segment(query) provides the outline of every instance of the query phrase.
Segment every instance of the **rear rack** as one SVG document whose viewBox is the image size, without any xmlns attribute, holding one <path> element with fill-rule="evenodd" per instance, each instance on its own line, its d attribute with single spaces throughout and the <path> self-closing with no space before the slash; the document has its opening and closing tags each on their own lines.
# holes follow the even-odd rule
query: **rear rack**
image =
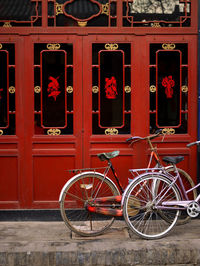
<svg viewBox="0 0 200 266">
<path fill-rule="evenodd" d="M 142 174 L 150 172 L 152 173 L 153 172 L 161 172 L 159 171 L 163 172 L 164 170 L 164 168 L 143 168 L 139 169 L 129 169 L 129 170 L 133 176 L 135 178 Z"/>
<path fill-rule="evenodd" d="M 97 172 L 95 171 L 99 170 L 97 171 L 101 170 L 105 170 L 104 171 L 109 167 L 107 166 L 105 167 L 101 167 L 93 168 L 89 168 L 75 169 L 65 170 L 70 173 L 75 173 L 75 174 L 84 172 L 89 171 Z"/>
</svg>

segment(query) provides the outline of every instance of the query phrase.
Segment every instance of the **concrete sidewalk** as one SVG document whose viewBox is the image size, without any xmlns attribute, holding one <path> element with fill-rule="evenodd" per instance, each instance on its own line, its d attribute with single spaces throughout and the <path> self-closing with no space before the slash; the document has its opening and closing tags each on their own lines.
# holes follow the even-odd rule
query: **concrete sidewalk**
<svg viewBox="0 0 200 266">
<path fill-rule="evenodd" d="M 105 265 L 109 266 L 130 265 L 200 265 L 200 220 L 196 219 L 185 225 L 180 226 L 176 226 L 175 230 L 168 236 L 162 239 L 152 241 L 139 239 L 135 234 L 129 232 L 124 221 L 116 221 L 111 228 L 102 236 L 86 238 L 81 237 L 71 234 L 63 222 L 0 222 L 0 266 L 46 266 L 95 265 L 101 266 Z"/>
</svg>

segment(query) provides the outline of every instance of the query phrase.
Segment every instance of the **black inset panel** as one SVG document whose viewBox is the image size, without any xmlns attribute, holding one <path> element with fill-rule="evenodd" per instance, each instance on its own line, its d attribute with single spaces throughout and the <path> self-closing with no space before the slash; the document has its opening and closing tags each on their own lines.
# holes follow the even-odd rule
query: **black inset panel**
<svg viewBox="0 0 200 266">
<path fill-rule="evenodd" d="M 88 0 L 77 0 L 70 3 L 65 6 L 65 11 L 67 14 L 72 16 L 78 19 L 87 19 L 92 16 L 99 13 L 100 12 L 100 8 L 97 3 L 94 3 Z"/>
<path fill-rule="evenodd" d="M 181 52 L 173 50 L 174 51 L 157 51 L 157 86 L 158 90 L 157 95 L 157 127 L 166 127 L 168 126 L 173 127 L 177 127 L 181 124 L 180 117 L 181 108 L 180 87 L 180 78 Z"/>
<path fill-rule="evenodd" d="M 41 96 L 42 108 L 41 124 L 42 124 L 44 128 L 64 128 L 67 126 L 66 109 L 66 52 L 62 50 L 57 51 L 44 51 L 41 53 L 42 67 L 42 71 L 41 69 L 42 75 L 41 79 L 42 81 L 42 92 Z"/>
<path fill-rule="evenodd" d="M 124 100 L 123 101 L 124 71 L 124 55 L 123 51 L 102 51 L 99 53 L 100 59 L 100 106 L 100 127 L 119 127 L 123 126 L 124 120 L 123 110 L 124 108 L 123 104 Z"/>
<path fill-rule="evenodd" d="M 8 55 L 7 51 L 2 51 L 4 50 L 0 51 L 0 128 L 4 128 L 8 127 L 9 122 L 8 105 Z"/>
</svg>

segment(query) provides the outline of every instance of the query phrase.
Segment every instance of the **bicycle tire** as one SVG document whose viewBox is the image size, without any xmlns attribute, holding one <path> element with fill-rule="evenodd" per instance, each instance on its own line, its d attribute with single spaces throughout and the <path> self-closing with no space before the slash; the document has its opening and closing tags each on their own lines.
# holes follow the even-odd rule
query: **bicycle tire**
<svg viewBox="0 0 200 266">
<path fill-rule="evenodd" d="M 184 187 L 188 190 L 194 187 L 195 186 L 194 182 L 188 173 L 183 170 L 184 169 L 178 168 L 177 169 L 181 177 Z M 182 211 L 180 215 L 179 219 L 177 223 L 177 225 L 182 225 L 187 223 L 192 219 L 190 218 L 192 217 L 188 216 L 187 211 Z M 197 196 L 197 190 L 195 189 L 188 193 L 188 196 L 190 200 L 195 200 Z M 172 172 L 174 171 L 174 167 L 172 166 L 168 166 L 170 167 L 166 167 L 167 172 L 171 173 Z M 176 184 L 179 186 L 181 192 L 181 196 L 182 200 L 187 200 L 183 197 L 183 193 L 181 189 L 180 184 Z"/>
<path fill-rule="evenodd" d="M 134 232 L 141 237 L 145 239 L 158 239 L 163 237 L 169 233 L 173 229 L 177 222 L 180 212 L 179 210 L 172 210 L 166 209 L 161 211 L 165 213 L 165 217 L 169 217 L 170 222 L 166 222 L 160 214 L 159 206 L 161 207 L 162 201 L 175 200 L 180 200 L 181 198 L 180 193 L 178 189 L 175 185 L 171 185 L 171 181 L 163 175 L 153 174 L 155 173 L 150 173 L 143 176 L 132 183 L 126 193 L 124 198 L 123 209 L 123 213 L 125 221 L 129 228 Z M 159 181 L 159 187 L 158 189 L 159 193 L 154 194 L 152 191 L 153 183 Z M 159 199 L 160 201 L 160 205 L 156 205 Z M 169 188 L 168 193 L 164 194 L 168 188 Z M 129 211 L 131 207 L 132 211 Z"/>
<path fill-rule="evenodd" d="M 69 229 L 79 235 L 84 236 L 96 236 L 101 234 L 107 230 L 111 226 L 114 221 L 115 217 L 91 212 L 87 209 L 88 205 L 93 204 L 92 206 L 95 207 L 94 198 L 114 196 L 120 195 L 119 191 L 115 184 L 108 178 L 99 173 L 89 172 L 85 173 L 81 173 L 69 180 L 62 192 L 60 199 L 60 208 L 62 217 L 65 223 Z"/>
</svg>

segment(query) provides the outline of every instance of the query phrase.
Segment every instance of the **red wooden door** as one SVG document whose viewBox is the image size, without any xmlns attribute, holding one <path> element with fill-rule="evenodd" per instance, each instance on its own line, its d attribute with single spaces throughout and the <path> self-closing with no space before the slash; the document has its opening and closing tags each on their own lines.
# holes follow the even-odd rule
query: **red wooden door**
<svg viewBox="0 0 200 266">
<path fill-rule="evenodd" d="M 0 206 L 3 208 L 7 208 L 7 206 L 14 208 L 18 208 L 20 199 L 19 190 L 20 185 L 19 175 L 22 174 L 21 170 L 19 167 L 19 159 L 22 148 L 19 135 L 23 136 L 22 131 L 15 125 L 18 123 L 23 122 L 23 118 L 17 110 L 20 103 L 16 95 L 19 93 L 20 78 L 16 79 L 16 67 L 19 61 L 19 56 L 16 55 L 16 51 L 21 49 L 20 45 L 19 38 L 15 37 L 10 37 L 9 42 L 5 36 L 1 37 L 0 50 L 0 63 L 1 67 L 0 82 L 0 125 L 1 123 L 0 131 L 0 135 L 1 139 L 0 144 L 0 166 L 1 170 L 0 185 Z"/>
<path fill-rule="evenodd" d="M 9 116 L 4 116 L 6 123 L 0 118 L 2 127 L 0 132 L 5 132 L 1 137 L 1 167 L 2 173 L 0 190 L 1 194 L 0 203 L 2 208 L 59 208 L 58 199 L 61 188 L 71 175 L 66 169 L 103 166 L 95 154 L 99 153 L 120 150 L 120 156 L 113 160 L 123 185 L 127 186 L 128 168 L 141 167 L 146 167 L 149 156 L 148 145 L 143 142 L 131 147 L 124 141 L 129 137 L 134 135 L 145 136 L 160 128 L 168 132 L 175 132 L 176 134 L 166 136 L 163 143 L 161 138 L 156 141 L 161 155 L 185 155 L 185 161 L 179 166 L 190 172 L 195 181 L 195 149 L 190 150 L 186 147 L 187 143 L 196 139 L 196 108 L 197 104 L 196 93 L 197 89 L 196 74 L 197 65 L 195 48 L 197 40 L 195 36 L 185 36 L 183 40 L 175 36 L 163 36 L 99 35 L 80 36 L 76 35 L 43 35 L 38 36 L 28 36 L 21 38 L 2 39 L 2 48 L 0 52 L 1 65 L 6 65 L 4 71 L 12 77 L 7 88 L 11 93 L 9 97 L 9 106 L 4 106 L 5 110 L 9 110 Z M 174 83 L 172 96 L 177 98 L 168 98 L 162 83 L 163 79 L 172 76 Z M 171 111 L 164 115 L 160 101 L 163 91 L 165 97 L 163 101 Z M 167 62 L 166 55 L 179 71 L 174 71 Z M 12 87 L 17 88 L 14 95 Z"/>
<path fill-rule="evenodd" d="M 148 101 L 148 93 L 144 94 L 143 88 L 140 77 L 141 70 L 140 60 L 143 55 L 139 52 L 141 43 L 138 37 L 133 38 L 130 36 L 98 36 L 98 38 L 89 36 L 91 37 L 84 38 L 83 46 L 87 53 L 83 53 L 83 65 L 84 81 L 83 88 L 85 101 L 83 106 L 84 114 L 84 145 L 84 152 L 85 166 L 90 167 L 102 166 L 102 161 L 101 163 L 95 154 L 102 152 L 109 152 L 115 150 L 120 150 L 120 156 L 112 160 L 113 161 L 122 183 L 126 187 L 129 175 L 128 170 L 133 167 L 144 167 L 146 156 L 144 150 L 144 142 L 139 146 L 131 147 L 125 140 L 132 135 L 137 135 L 144 136 L 147 131 L 147 125 L 144 119 L 141 119 L 141 115 L 148 118 L 144 107 Z M 141 105 L 141 98 L 143 102 Z"/>
<path fill-rule="evenodd" d="M 29 59 L 25 61 L 27 69 L 30 69 L 30 73 L 25 81 L 25 100 L 26 104 L 25 109 L 25 115 L 27 124 L 25 137 L 26 159 L 24 181 L 24 191 L 26 191 L 26 199 L 24 203 L 28 208 L 57 208 L 59 194 L 62 187 L 70 176 L 66 169 L 82 168 L 82 77 L 82 58 L 80 53 L 82 45 L 81 38 L 69 36 L 65 37 L 46 36 L 38 38 L 27 38 L 26 45 L 26 53 Z M 32 54 L 28 56 L 29 50 L 31 46 Z"/>
</svg>

